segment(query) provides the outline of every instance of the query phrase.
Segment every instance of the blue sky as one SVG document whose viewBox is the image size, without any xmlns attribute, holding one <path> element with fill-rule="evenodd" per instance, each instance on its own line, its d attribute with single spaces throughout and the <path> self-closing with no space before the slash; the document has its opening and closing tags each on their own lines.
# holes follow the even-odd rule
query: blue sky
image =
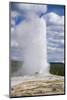
<svg viewBox="0 0 67 100">
<path fill-rule="evenodd" d="M 47 49 L 48 53 L 47 51 L 48 55 L 48 62 L 64 62 L 64 6 L 62 5 L 46 5 L 46 7 L 43 5 L 41 8 L 41 9 L 37 7 L 36 10 L 32 10 L 35 11 L 37 14 L 38 12 L 39 17 L 42 13 L 43 14 L 43 18 L 46 20 L 47 28 L 47 47 L 48 47 Z M 19 47 L 18 46 L 17 39 L 15 33 L 15 27 L 19 25 L 22 21 L 26 20 L 25 16 L 24 15 L 27 10 L 28 9 L 29 12 L 29 9 L 27 8 L 22 7 L 24 6 L 22 5 L 21 7 L 17 7 L 19 6 L 15 4 L 17 3 L 12 3 L 11 8 L 11 14 L 12 12 L 11 19 L 11 43 L 12 41 L 11 45 L 12 43 L 11 50 L 11 55 L 12 59 L 15 59 L 20 60 L 24 57 L 21 57 L 21 51 Z M 37 4 L 36 6 L 38 6 Z M 22 13 L 23 15 L 21 15 Z"/>
<path fill-rule="evenodd" d="M 48 12 L 49 13 L 50 12 L 54 12 L 59 15 L 62 16 L 64 15 L 64 6 L 62 5 L 63 6 L 59 5 L 48 5 L 47 13 Z"/>
</svg>

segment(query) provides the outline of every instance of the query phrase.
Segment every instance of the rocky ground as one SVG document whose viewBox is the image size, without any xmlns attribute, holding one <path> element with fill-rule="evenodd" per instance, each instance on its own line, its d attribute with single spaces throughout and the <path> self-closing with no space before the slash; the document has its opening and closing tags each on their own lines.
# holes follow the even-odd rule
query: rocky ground
<svg viewBox="0 0 67 100">
<path fill-rule="evenodd" d="M 33 76 L 16 77 L 12 77 L 11 80 L 11 95 L 10 93 L 11 97 L 22 96 L 35 96 L 44 95 L 59 94 L 64 94 L 64 77 L 60 76 L 52 75 L 38 75 L 40 74 Z"/>
</svg>

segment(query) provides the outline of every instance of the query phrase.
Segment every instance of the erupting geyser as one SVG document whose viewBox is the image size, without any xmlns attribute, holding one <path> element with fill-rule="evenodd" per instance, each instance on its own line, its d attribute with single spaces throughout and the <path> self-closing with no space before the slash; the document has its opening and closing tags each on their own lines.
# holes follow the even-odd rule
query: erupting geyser
<svg viewBox="0 0 67 100">
<path fill-rule="evenodd" d="M 46 24 L 45 20 L 41 17 L 34 13 L 27 13 L 27 15 L 26 20 L 22 21 L 18 26 L 17 28 L 16 26 L 16 30 L 18 39 L 19 47 L 21 48 L 24 60 L 23 58 L 23 64 L 21 69 L 22 73 L 22 75 L 29 75 L 33 74 L 38 73 L 48 74 L 49 72 L 49 65 L 47 61 L 47 47 L 46 32 Z"/>
</svg>

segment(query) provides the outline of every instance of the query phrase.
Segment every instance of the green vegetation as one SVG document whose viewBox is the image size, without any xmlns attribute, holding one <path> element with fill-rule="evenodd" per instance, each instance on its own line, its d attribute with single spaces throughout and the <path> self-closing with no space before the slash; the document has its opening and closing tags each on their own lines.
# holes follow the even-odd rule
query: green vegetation
<svg viewBox="0 0 67 100">
<path fill-rule="evenodd" d="M 62 63 L 51 63 L 50 66 L 50 73 L 53 74 L 63 76 L 65 75 L 65 65 Z"/>
</svg>

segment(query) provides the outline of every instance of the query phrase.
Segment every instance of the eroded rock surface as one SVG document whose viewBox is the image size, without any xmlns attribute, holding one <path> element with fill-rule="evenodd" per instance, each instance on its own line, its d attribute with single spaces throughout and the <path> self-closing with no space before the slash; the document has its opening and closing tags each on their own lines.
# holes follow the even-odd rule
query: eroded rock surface
<svg viewBox="0 0 67 100">
<path fill-rule="evenodd" d="M 22 78 L 18 77 L 18 78 L 12 78 L 12 80 L 13 83 L 14 82 L 14 85 L 12 82 L 12 84 L 11 87 L 11 97 L 20 96 L 35 96 L 44 95 L 59 94 L 64 94 L 64 77 L 60 76 L 52 75 L 46 75 L 48 76 L 42 75 L 36 75 L 34 76 L 22 77 Z M 22 80 L 20 81 L 22 82 L 18 82 L 19 80 L 19 78 Z M 16 80 L 17 83 L 15 84 L 14 79 L 15 80 Z"/>
</svg>

